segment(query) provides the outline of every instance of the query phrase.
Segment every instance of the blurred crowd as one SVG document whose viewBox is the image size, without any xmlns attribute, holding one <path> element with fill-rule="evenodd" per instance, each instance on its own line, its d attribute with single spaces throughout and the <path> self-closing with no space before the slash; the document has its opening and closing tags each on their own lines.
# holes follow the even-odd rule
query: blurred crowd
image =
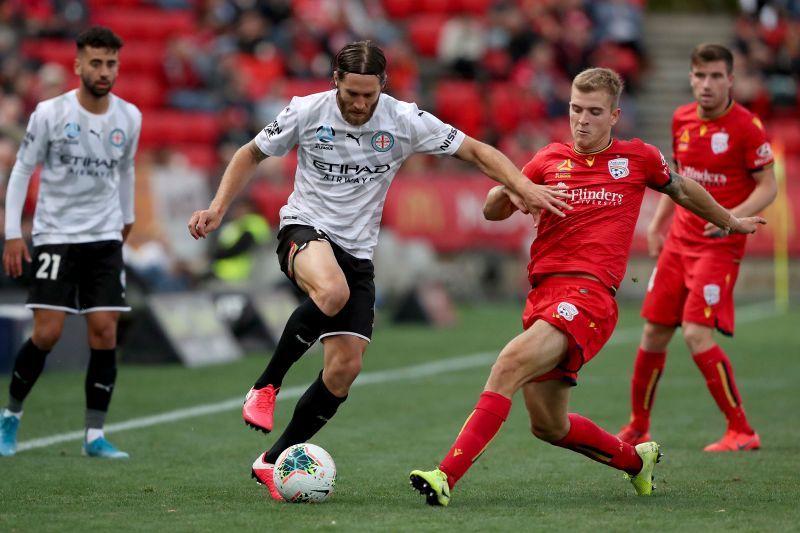
<svg viewBox="0 0 800 533">
<path fill-rule="evenodd" d="M 286 105 L 291 96 L 329 89 L 331 56 L 346 42 L 372 38 L 385 49 L 389 63 L 387 92 L 400 99 L 413 101 L 471 135 L 496 145 L 521 167 L 544 143 L 568 138 L 567 109 L 570 78 L 588 66 L 607 66 L 619 71 L 627 83 L 622 103 L 626 117 L 635 117 L 635 94 L 648 65 L 642 39 L 644 0 L 0 0 L 0 173 L 5 183 L 28 117 L 37 103 L 78 85 L 71 69 L 75 34 L 92 23 L 107 25 L 122 36 L 121 71 L 115 93 L 137 104 L 145 114 L 137 168 L 137 225 L 126 255 L 131 264 L 141 264 L 145 279 L 160 271 L 168 278 L 151 282 L 160 289 L 185 288 L 197 279 L 196 247 L 182 246 L 165 219 L 170 217 L 185 234 L 184 213 L 206 205 L 232 152 L 249 140 Z M 800 73 L 800 9 L 798 0 L 742 0 L 736 26 L 737 98 L 765 117 L 788 108 L 797 114 Z M 403 170 L 408 173 L 459 172 L 457 159 L 415 156 Z M 259 179 L 286 183 L 292 179 L 295 159 L 266 160 Z M 616 129 L 620 136 L 632 136 L 637 125 L 629 119 Z M 32 214 L 33 198 L 25 213 Z"/>
</svg>

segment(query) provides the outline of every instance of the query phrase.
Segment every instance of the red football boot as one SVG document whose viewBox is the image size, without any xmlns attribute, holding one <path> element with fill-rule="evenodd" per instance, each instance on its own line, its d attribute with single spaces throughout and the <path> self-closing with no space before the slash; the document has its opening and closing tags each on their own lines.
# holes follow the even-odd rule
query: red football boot
<svg viewBox="0 0 800 533">
<path fill-rule="evenodd" d="M 275 486 L 273 478 L 274 464 L 265 462 L 266 451 L 259 455 L 253 464 L 251 472 L 251 476 L 256 480 L 258 484 L 266 486 L 270 496 L 273 500 L 284 501 L 283 497 L 280 494 Z"/>
<path fill-rule="evenodd" d="M 268 433 L 273 429 L 273 416 L 276 398 L 279 389 L 275 389 L 272 385 L 268 385 L 261 389 L 257 389 L 251 388 L 245 399 L 242 412 L 245 423 L 252 428 Z"/>
<path fill-rule="evenodd" d="M 749 434 L 737 432 L 732 430 L 728 430 L 721 439 L 705 447 L 703 451 L 711 452 L 746 451 L 756 450 L 760 449 L 760 438 L 757 433 Z"/>
</svg>

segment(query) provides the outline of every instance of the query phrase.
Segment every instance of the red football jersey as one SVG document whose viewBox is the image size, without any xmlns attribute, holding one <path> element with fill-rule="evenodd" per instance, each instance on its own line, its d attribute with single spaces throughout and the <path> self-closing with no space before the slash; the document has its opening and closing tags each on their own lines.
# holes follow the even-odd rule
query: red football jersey
<svg viewBox="0 0 800 533">
<path fill-rule="evenodd" d="M 609 288 L 618 288 L 624 276 L 635 226 L 646 187 L 661 188 L 670 183 L 670 168 L 658 149 L 637 139 L 629 141 L 614 139 L 608 148 L 591 154 L 581 154 L 575 151 L 570 144 L 554 143 L 543 148 L 523 169 L 523 173 L 536 183 L 556 186 L 569 192 L 572 196 L 566 200 L 573 208 L 563 219 L 544 210 L 542 214 L 537 236 L 531 247 L 531 260 L 527 270 L 532 283 L 537 275 L 555 273 L 580 272 L 594 275 Z"/>
<path fill-rule="evenodd" d="M 772 151 L 762 124 L 758 118 L 738 103 L 733 103 L 722 116 L 713 120 L 704 120 L 699 117 L 696 102 L 679 107 L 673 115 L 672 129 L 673 141 L 673 158 L 678 167 L 678 173 L 699 183 L 724 207 L 732 208 L 743 202 L 755 188 L 755 181 L 750 174 L 773 163 Z M 706 221 L 681 206 L 676 206 L 676 211 L 666 246 L 675 247 L 683 253 L 700 254 L 710 249 L 714 251 L 727 251 L 739 259 L 743 256 L 747 235 L 735 234 L 723 238 L 703 237 L 703 231 Z"/>
</svg>

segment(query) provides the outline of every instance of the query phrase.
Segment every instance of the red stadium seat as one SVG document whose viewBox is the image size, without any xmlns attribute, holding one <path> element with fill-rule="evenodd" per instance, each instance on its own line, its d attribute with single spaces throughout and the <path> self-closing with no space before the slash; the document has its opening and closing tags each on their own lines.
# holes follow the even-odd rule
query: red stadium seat
<svg viewBox="0 0 800 533">
<path fill-rule="evenodd" d="M 790 119 L 788 120 L 774 119 L 765 125 L 768 136 L 774 144 L 782 144 L 784 151 L 787 155 L 795 155 L 800 154 L 800 123 L 796 120 Z"/>
<path fill-rule="evenodd" d="M 215 147 L 204 144 L 180 144 L 170 146 L 174 151 L 179 153 L 186 157 L 190 166 L 204 171 L 210 173 L 216 170 L 219 164 Z"/>
<path fill-rule="evenodd" d="M 71 70 L 74 65 L 76 54 L 76 47 L 73 40 L 53 39 L 26 39 L 22 45 L 22 54 L 39 62 L 44 63 L 56 63 L 64 66 Z"/>
<path fill-rule="evenodd" d="M 140 8 L 111 8 L 95 11 L 90 18 L 93 23 L 110 27 L 125 40 L 166 40 L 175 35 L 189 35 L 197 31 L 192 11 L 179 10 L 167 11 L 154 8 Z"/>
<path fill-rule="evenodd" d="M 314 93 L 327 91 L 333 88 L 331 79 L 299 79 L 291 78 L 285 80 L 282 89 L 282 96 L 288 100 L 294 96 L 306 96 Z"/>
<path fill-rule="evenodd" d="M 474 82 L 466 81 L 443 81 L 438 84 L 435 91 L 435 97 L 436 115 L 442 120 L 449 123 L 458 128 L 468 135 L 475 137 L 480 136 L 484 122 L 482 97 L 479 88 Z"/>
<path fill-rule="evenodd" d="M 478 15 L 483 15 L 487 14 L 493 2 L 492 0 L 454 0 L 460 10 L 463 11 Z"/>
<path fill-rule="evenodd" d="M 443 25 L 448 19 L 447 15 L 430 13 L 416 16 L 408 20 L 408 31 L 410 40 L 418 53 L 426 57 L 435 57 L 437 54 L 439 38 Z"/>
<path fill-rule="evenodd" d="M 140 144 L 144 147 L 153 147 L 185 143 L 199 143 L 214 146 L 219 136 L 219 128 L 215 114 L 211 114 L 195 112 L 185 112 L 169 110 L 160 110 L 148 113 L 144 115 Z"/>
<path fill-rule="evenodd" d="M 247 82 L 247 90 L 248 96 L 252 99 L 258 99 L 266 94 L 271 85 L 278 80 L 282 80 L 284 73 L 284 67 L 282 62 L 277 54 L 267 60 L 262 60 L 251 55 L 245 54 L 238 54 L 235 60 L 237 68 L 246 76 Z"/>
<path fill-rule="evenodd" d="M 383 0 L 383 6 L 386 13 L 392 19 L 404 18 L 410 15 L 416 11 L 418 7 L 418 3 L 417 0 Z"/>
<path fill-rule="evenodd" d="M 162 106 L 165 101 L 166 89 L 161 83 L 158 77 L 139 75 L 122 75 L 118 78 L 113 90 L 114 94 L 136 105 L 141 109 L 154 109 Z"/>
<path fill-rule="evenodd" d="M 424 0 L 417 6 L 419 11 L 429 13 L 451 14 L 460 8 L 458 0 Z"/>
</svg>

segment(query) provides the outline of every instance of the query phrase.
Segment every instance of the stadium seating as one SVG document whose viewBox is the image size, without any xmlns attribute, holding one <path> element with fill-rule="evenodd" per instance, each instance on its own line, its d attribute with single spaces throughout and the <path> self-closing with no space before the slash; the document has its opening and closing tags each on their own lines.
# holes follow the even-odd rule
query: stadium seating
<svg viewBox="0 0 800 533">
<path fill-rule="evenodd" d="M 168 11 L 155 8 L 138 7 L 132 8 L 110 8 L 94 11 L 91 16 L 91 21 L 96 24 L 106 25 L 114 29 L 123 39 L 143 41 L 149 40 L 164 41 L 175 35 L 191 35 L 197 30 L 192 11 L 186 10 L 180 10 Z"/>
<path fill-rule="evenodd" d="M 432 13 L 425 13 L 415 16 L 408 20 L 408 32 L 409 38 L 417 53 L 425 57 L 432 58 L 437 55 L 439 37 L 443 26 L 448 18 L 446 14 Z"/>
<path fill-rule="evenodd" d="M 436 86 L 435 101 L 436 114 L 440 119 L 457 127 L 469 136 L 479 137 L 484 123 L 482 96 L 478 87 L 473 81 L 443 81 Z"/>
<path fill-rule="evenodd" d="M 169 110 L 159 110 L 148 113 L 143 122 L 142 130 L 139 147 L 148 148 L 176 145 L 184 143 L 199 143 L 214 146 L 220 134 L 216 117 L 212 114 L 193 112 L 185 112 Z"/>
</svg>

